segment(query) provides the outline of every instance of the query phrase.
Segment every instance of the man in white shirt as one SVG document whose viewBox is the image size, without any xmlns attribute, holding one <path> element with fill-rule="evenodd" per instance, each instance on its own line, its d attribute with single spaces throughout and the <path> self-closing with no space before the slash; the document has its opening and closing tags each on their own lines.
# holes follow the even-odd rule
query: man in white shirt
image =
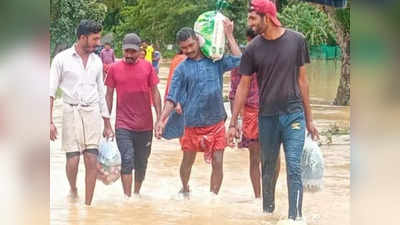
<svg viewBox="0 0 400 225">
<path fill-rule="evenodd" d="M 102 26 L 96 22 L 89 20 L 82 20 L 77 28 L 77 41 L 72 47 L 61 52 L 55 56 L 52 62 L 50 70 L 50 138 L 53 142 L 57 137 L 57 130 L 52 120 L 53 104 L 56 92 L 58 88 L 62 89 L 64 106 L 63 111 L 62 134 L 62 148 L 66 153 L 66 171 L 71 190 L 71 196 L 77 197 L 76 179 L 77 175 L 80 156 L 81 152 L 84 156 L 86 173 L 85 180 L 85 205 L 91 204 L 96 181 L 97 170 L 96 168 L 98 148 L 98 144 L 101 137 L 101 116 L 104 121 L 104 127 L 103 136 L 110 138 L 114 136 L 109 119 L 110 115 L 105 102 L 105 90 L 103 82 L 103 68 L 101 60 L 94 52 L 96 47 L 100 42 Z"/>
</svg>

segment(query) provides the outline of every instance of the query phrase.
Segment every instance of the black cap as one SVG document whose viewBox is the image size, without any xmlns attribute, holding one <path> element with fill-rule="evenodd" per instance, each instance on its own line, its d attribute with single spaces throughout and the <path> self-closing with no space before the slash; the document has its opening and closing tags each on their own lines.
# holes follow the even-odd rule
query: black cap
<svg viewBox="0 0 400 225">
<path fill-rule="evenodd" d="M 137 51 L 139 51 L 140 47 L 141 40 L 139 36 L 137 34 L 133 33 L 128 33 L 130 34 L 126 34 L 123 40 L 123 42 L 122 46 L 123 50 L 128 49 L 133 49 Z"/>
</svg>

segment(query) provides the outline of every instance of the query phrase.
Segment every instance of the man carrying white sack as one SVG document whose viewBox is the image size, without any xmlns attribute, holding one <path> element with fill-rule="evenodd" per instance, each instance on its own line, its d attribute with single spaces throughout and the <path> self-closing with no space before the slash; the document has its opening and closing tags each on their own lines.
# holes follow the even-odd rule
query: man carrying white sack
<svg viewBox="0 0 400 225">
<path fill-rule="evenodd" d="M 212 170 L 210 188 L 211 194 L 218 194 L 222 182 L 223 174 L 223 152 L 226 145 L 224 120 L 226 119 L 226 114 L 223 103 L 222 91 L 223 83 L 223 74 L 235 67 L 239 66 L 241 53 L 239 48 L 233 35 L 233 22 L 227 19 L 224 22 L 224 31 L 232 52 L 232 56 L 225 55 L 221 60 L 214 62 L 210 59 L 205 57 L 200 50 L 199 41 L 198 37 L 192 28 L 182 28 L 177 34 L 177 42 L 181 50 L 188 58 L 179 64 L 174 73 L 165 105 L 161 117 L 156 126 L 156 136 L 160 138 L 165 127 L 169 115 L 175 107 L 178 102 L 182 105 L 185 128 L 181 143 L 183 154 L 180 170 L 180 174 L 183 187 L 180 192 L 183 196 L 188 197 L 190 192 L 188 184 L 192 166 L 195 160 L 197 152 L 204 152 L 204 156 L 207 162 L 212 164 Z"/>
</svg>

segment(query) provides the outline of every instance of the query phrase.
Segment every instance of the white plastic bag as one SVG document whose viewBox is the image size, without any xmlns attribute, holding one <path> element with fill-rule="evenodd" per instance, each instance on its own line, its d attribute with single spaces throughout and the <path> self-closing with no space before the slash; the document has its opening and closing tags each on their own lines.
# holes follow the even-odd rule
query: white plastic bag
<svg viewBox="0 0 400 225">
<path fill-rule="evenodd" d="M 303 153 L 301 162 L 302 172 L 303 187 L 305 191 L 315 192 L 321 190 L 323 186 L 324 162 L 323 156 L 319 146 L 317 142 L 312 140 L 310 136 L 306 135 Z"/>
<path fill-rule="evenodd" d="M 111 140 L 101 139 L 99 146 L 99 153 L 97 157 L 98 162 L 97 167 L 97 179 L 101 180 L 104 184 L 108 185 L 116 181 L 120 177 L 121 163 L 121 159 L 119 151 L 115 140 Z"/>
</svg>

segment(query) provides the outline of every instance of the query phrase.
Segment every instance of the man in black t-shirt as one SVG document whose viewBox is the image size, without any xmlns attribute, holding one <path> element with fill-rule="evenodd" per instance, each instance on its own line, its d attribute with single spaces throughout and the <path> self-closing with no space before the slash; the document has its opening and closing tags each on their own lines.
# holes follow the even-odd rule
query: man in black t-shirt
<svg viewBox="0 0 400 225">
<path fill-rule="evenodd" d="M 276 180 L 274 180 L 276 163 L 281 144 L 283 143 L 287 168 L 287 174 L 289 201 L 289 220 L 302 220 L 302 202 L 303 192 L 300 163 L 303 150 L 306 128 L 313 138 L 318 138 L 318 132 L 313 123 L 309 98 L 309 88 L 305 70 L 305 64 L 310 62 L 305 39 L 302 34 L 282 27 L 276 16 L 276 7 L 274 3 L 268 0 L 252 0 L 248 15 L 248 24 L 259 34 L 247 47 L 241 59 L 240 70 L 242 77 L 235 97 L 234 110 L 229 128 L 229 143 L 232 143 L 237 127 L 237 117 L 240 109 L 245 103 L 248 94 L 252 74 L 257 73 L 260 100 L 259 125 L 259 140 L 261 144 L 262 177 L 263 201 L 263 211 L 271 214 L 275 208 L 275 192 Z"/>
</svg>

